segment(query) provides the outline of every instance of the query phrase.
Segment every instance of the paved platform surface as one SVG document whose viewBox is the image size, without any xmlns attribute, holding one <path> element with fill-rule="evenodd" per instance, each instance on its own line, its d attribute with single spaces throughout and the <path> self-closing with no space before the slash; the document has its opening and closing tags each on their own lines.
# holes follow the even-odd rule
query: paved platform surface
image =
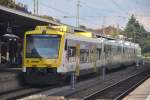
<svg viewBox="0 0 150 100">
<path fill-rule="evenodd" d="M 127 96 L 122 100 L 150 100 L 150 78 L 148 79 L 142 84 L 133 91 Z"/>
</svg>

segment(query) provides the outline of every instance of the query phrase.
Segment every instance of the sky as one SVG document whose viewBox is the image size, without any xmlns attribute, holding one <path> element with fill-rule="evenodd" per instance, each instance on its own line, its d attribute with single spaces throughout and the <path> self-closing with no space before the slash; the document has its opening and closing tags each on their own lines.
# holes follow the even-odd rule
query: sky
<svg viewBox="0 0 150 100">
<path fill-rule="evenodd" d="M 150 0 L 80 0 L 79 14 L 80 20 L 79 19 L 80 25 L 83 25 L 87 27 L 97 29 L 95 28 L 100 28 L 103 26 L 108 26 L 110 25 L 116 27 L 119 25 L 119 27 L 123 29 L 126 25 L 131 15 L 134 14 L 137 19 L 141 25 L 142 24 L 145 28 L 146 30 L 150 32 Z M 51 16 L 55 18 L 60 19 L 63 23 L 71 25 L 76 26 L 76 22 L 77 8 L 76 3 L 77 5 L 77 0 L 39 0 L 39 15 L 46 15 Z M 31 11 L 33 14 L 33 0 L 16 0 L 16 2 L 21 2 L 27 5 L 30 12 Z"/>
</svg>

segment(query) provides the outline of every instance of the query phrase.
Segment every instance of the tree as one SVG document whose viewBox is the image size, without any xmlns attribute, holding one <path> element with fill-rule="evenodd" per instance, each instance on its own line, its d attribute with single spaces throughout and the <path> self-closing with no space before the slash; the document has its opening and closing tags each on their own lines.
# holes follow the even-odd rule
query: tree
<svg viewBox="0 0 150 100">
<path fill-rule="evenodd" d="M 50 16 L 44 15 L 39 17 L 47 19 L 51 20 L 54 20 L 54 18 Z"/>
<path fill-rule="evenodd" d="M 113 36 L 112 37 L 116 38 L 120 33 L 118 32 L 114 32 L 110 34 Z"/>
<path fill-rule="evenodd" d="M 0 0 L 0 5 L 1 5 L 15 9 L 22 11 L 26 13 L 30 13 L 27 8 L 27 6 L 21 3 L 16 4 L 14 1 L 15 0 Z"/>
<path fill-rule="evenodd" d="M 50 20 L 55 21 L 59 23 L 62 22 L 58 19 L 56 19 L 51 16 L 43 15 L 38 17 L 44 18 Z"/>
<path fill-rule="evenodd" d="M 82 29 L 87 29 L 86 26 L 82 25 L 78 26 Z"/>
<path fill-rule="evenodd" d="M 144 45 L 143 44 L 143 49 L 144 53 L 149 53 L 150 51 L 150 34 L 145 40 L 143 43 Z"/>
<path fill-rule="evenodd" d="M 129 38 L 132 38 L 132 41 L 137 43 L 140 44 L 141 48 L 142 46 L 142 51 L 144 51 L 145 41 L 147 39 L 148 33 L 144 28 L 142 24 L 141 26 L 139 23 L 134 16 L 135 15 L 132 15 L 128 22 L 126 27 L 124 31 L 125 34 L 126 32 L 125 36 Z"/>
<path fill-rule="evenodd" d="M 1 5 L 13 8 L 17 7 L 16 6 L 15 2 L 12 0 L 0 0 L 0 3 Z"/>
</svg>

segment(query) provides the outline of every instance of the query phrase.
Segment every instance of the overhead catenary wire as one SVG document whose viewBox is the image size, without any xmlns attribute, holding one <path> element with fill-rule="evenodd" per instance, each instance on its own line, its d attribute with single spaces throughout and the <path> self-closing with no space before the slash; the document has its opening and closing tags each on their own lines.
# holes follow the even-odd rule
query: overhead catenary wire
<svg viewBox="0 0 150 100">
<path fill-rule="evenodd" d="M 88 7 L 88 8 L 97 10 L 97 11 L 93 13 L 96 13 L 95 17 L 94 15 L 88 16 L 84 15 L 86 16 L 82 16 L 82 14 L 78 15 L 80 16 L 76 15 L 73 15 L 69 12 L 63 10 L 52 6 L 44 3 L 41 1 L 39 1 L 39 5 L 43 5 L 41 6 L 48 8 L 46 9 L 50 9 L 56 11 L 58 13 L 60 13 L 64 15 L 65 16 L 55 16 L 58 17 L 65 18 L 69 18 L 76 19 L 76 26 L 78 26 L 79 26 L 80 20 L 84 20 L 85 22 L 86 18 L 90 18 L 90 19 L 94 17 L 97 18 L 101 18 L 103 21 L 103 17 L 106 16 L 110 17 L 110 15 L 103 15 L 101 14 L 101 10 L 103 10 L 109 13 L 112 12 L 113 13 L 114 12 L 118 12 L 113 10 L 102 9 L 92 5 L 90 2 L 90 4 L 84 1 L 80 1 L 79 4 L 81 5 L 82 3 L 83 7 Z M 112 0 L 112 1 L 121 11 L 127 15 L 129 15 L 129 13 L 119 5 L 117 4 L 115 0 Z M 128 19 L 130 17 L 126 16 L 122 16 L 118 15 L 120 16 L 114 16 L 113 14 L 113 17 L 116 17 L 126 19 L 124 18 Z M 49 16 L 56 17 L 51 15 Z M 81 6 L 77 7 L 80 8 L 80 7 Z M 78 11 L 79 13 L 81 12 L 79 11 Z M 76 0 L 78 1 L 80 0 Z M 78 5 L 77 3 L 76 5 Z M 78 18 L 78 21 L 77 20 Z M 78 25 L 77 24 L 78 22 Z"/>
<path fill-rule="evenodd" d="M 79 27 L 80 23 L 79 21 L 80 17 L 80 9 L 81 5 L 80 4 L 80 0 L 77 0 L 77 5 L 76 3 L 77 9 L 76 22 L 76 27 Z"/>
<path fill-rule="evenodd" d="M 130 14 L 123 8 L 114 0 L 111 0 L 113 4 L 126 14 L 130 16 Z"/>
<path fill-rule="evenodd" d="M 102 9 L 98 8 L 94 5 L 90 3 L 90 4 L 84 1 L 84 3 L 82 0 L 82 2 L 85 6 L 86 8 L 86 6 L 92 9 L 94 9 L 101 12 L 100 13 L 102 12 L 100 11 L 104 11 L 110 13 L 117 12 L 117 11 L 105 9 Z"/>
<path fill-rule="evenodd" d="M 50 5 L 48 5 L 44 3 L 39 1 L 39 5 L 43 5 L 41 6 L 48 8 L 46 9 L 50 9 L 58 12 L 59 13 L 63 14 L 64 15 L 68 15 L 72 16 L 73 15 L 68 12 L 62 10 L 54 7 Z"/>
<path fill-rule="evenodd" d="M 33 9 L 34 15 L 38 15 L 39 6 L 38 1 L 39 0 L 33 0 Z"/>
<path fill-rule="evenodd" d="M 62 13 L 63 15 L 65 15 L 65 16 L 60 16 L 60 17 L 64 17 L 64 18 L 74 18 L 74 16 L 72 16 L 73 15 L 67 12 L 43 3 L 43 2 L 39 2 L 39 4 L 49 9 L 51 9 L 58 12 L 58 13 Z M 81 2 L 81 1 L 77 1 L 78 3 L 80 3 L 80 4 L 77 4 L 78 7 L 77 8 L 79 8 L 81 6 L 81 3 L 83 3 L 86 4 L 86 6 L 90 7 L 90 8 L 92 8 L 92 9 L 97 9 L 98 12 L 99 10 L 103 10 L 95 7 L 90 6 L 88 4 L 84 2 L 83 1 Z M 82 18 L 85 18 L 86 17 L 87 18 L 87 17 L 90 18 L 91 17 L 92 18 L 92 17 L 103 17 L 103 16 L 101 16 L 101 14 L 99 13 L 99 16 L 81 16 Z M 76 23 L 79 23 L 79 20 L 78 20 L 78 22 L 76 21 Z M 79 18 L 77 18 L 77 16 L 76 16 L 76 19 L 79 19 Z M 108 12 L 110 12 L 109 10 Z M 58 15 L 57 17 L 59 17 Z M 66 16 L 66 15 L 68 15 Z M 79 12 L 79 11 L 78 12 Z M 52 16 L 53 17 L 53 16 Z M 79 16 L 78 16 L 79 17 Z"/>
</svg>

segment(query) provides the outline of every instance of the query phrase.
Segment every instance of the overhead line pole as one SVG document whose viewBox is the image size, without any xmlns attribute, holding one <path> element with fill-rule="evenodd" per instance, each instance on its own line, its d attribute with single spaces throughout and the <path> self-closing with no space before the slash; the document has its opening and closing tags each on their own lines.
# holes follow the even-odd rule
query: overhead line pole
<svg viewBox="0 0 150 100">
<path fill-rule="evenodd" d="M 77 9 L 76 22 L 76 27 L 79 27 L 80 21 L 79 23 L 80 17 L 80 0 L 77 0 L 77 6 L 76 4 L 77 8 Z"/>
<path fill-rule="evenodd" d="M 36 7 L 35 0 L 33 0 L 34 4 L 34 9 L 33 7 L 34 11 L 34 16 L 36 12 L 36 10 L 35 5 Z"/>
<path fill-rule="evenodd" d="M 103 21 L 102 28 L 102 32 L 104 36 L 106 35 L 105 32 L 105 26 L 106 20 L 106 16 L 103 16 Z"/>
<path fill-rule="evenodd" d="M 33 0 L 34 4 L 34 8 L 33 6 L 34 11 L 34 15 L 38 15 L 39 3 L 39 1 L 37 0 Z"/>
<path fill-rule="evenodd" d="M 38 0 L 35 2 L 37 2 L 36 8 L 38 8 L 36 10 L 38 11 L 36 12 L 38 16 L 39 5 L 38 2 Z"/>
<path fill-rule="evenodd" d="M 114 5 L 116 6 L 122 11 L 126 14 L 130 16 L 130 14 L 117 3 L 116 2 L 115 0 L 111 0 Z"/>
</svg>

